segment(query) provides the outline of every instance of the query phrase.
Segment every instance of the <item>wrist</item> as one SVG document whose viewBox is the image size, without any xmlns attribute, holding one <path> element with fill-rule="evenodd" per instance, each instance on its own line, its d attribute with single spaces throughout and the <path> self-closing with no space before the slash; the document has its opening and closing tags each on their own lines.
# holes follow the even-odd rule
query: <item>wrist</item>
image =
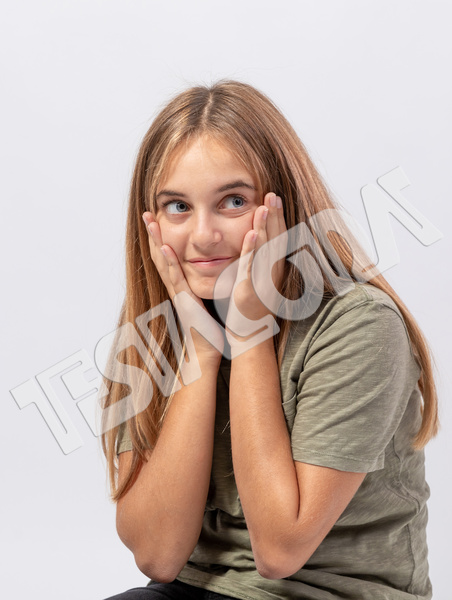
<svg viewBox="0 0 452 600">
<path fill-rule="evenodd" d="M 196 351 L 196 356 L 200 367 L 203 374 L 214 371 L 216 373 L 218 372 L 222 357 L 222 353 L 214 350 L 213 348 L 211 352 L 204 350 Z"/>
<path fill-rule="evenodd" d="M 245 363 L 249 365 L 252 364 L 268 364 L 268 361 L 276 362 L 276 354 L 272 338 L 268 340 L 261 341 L 246 348 L 246 347 L 237 352 L 237 347 L 235 352 L 232 353 L 231 366 Z"/>
</svg>

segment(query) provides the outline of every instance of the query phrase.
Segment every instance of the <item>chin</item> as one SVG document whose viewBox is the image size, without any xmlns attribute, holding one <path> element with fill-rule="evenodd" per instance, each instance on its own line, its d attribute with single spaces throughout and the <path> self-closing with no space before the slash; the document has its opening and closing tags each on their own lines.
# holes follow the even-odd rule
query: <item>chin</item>
<svg viewBox="0 0 452 600">
<path fill-rule="evenodd" d="M 217 274 L 203 274 L 193 273 L 192 270 L 184 270 L 184 274 L 187 282 L 193 293 L 199 298 L 207 300 L 221 300 L 230 298 L 233 288 L 237 278 L 238 266 L 238 259 Z"/>
<path fill-rule="evenodd" d="M 221 290 L 219 286 L 215 286 L 216 281 L 210 282 L 188 281 L 190 287 L 194 294 L 201 299 L 210 300 L 216 299 L 217 300 L 229 298 L 232 288 L 226 290 L 223 285 Z"/>
<path fill-rule="evenodd" d="M 199 285 L 194 284 L 190 285 L 189 283 L 191 289 L 196 296 L 202 299 L 210 300 L 214 298 L 214 285 Z"/>
</svg>

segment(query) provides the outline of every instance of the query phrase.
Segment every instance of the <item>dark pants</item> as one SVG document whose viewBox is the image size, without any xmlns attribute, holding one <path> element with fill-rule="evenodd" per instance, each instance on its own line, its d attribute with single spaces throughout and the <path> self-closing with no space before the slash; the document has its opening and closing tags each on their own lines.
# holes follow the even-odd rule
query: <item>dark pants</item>
<svg viewBox="0 0 452 600">
<path fill-rule="evenodd" d="M 178 600 L 182 599 L 191 600 L 235 600 L 230 597 L 214 592 L 208 591 L 176 580 L 170 583 L 165 583 L 151 582 L 145 587 L 135 588 L 106 599 L 107 600 Z"/>
</svg>

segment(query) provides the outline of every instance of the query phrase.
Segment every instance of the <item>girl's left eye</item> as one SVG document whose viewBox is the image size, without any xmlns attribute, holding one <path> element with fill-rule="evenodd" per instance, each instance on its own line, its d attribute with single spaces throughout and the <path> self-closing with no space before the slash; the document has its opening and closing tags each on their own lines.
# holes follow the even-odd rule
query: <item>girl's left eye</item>
<svg viewBox="0 0 452 600">
<path fill-rule="evenodd" d="M 244 206 L 245 204 L 245 200 L 243 197 L 234 195 L 230 196 L 225 200 L 224 205 L 228 208 L 240 208 Z"/>
</svg>

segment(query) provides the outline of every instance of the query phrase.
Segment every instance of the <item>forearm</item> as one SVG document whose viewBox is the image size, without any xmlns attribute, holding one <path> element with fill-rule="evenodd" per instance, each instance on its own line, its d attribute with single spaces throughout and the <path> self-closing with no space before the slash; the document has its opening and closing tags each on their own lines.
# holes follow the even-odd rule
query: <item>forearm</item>
<svg viewBox="0 0 452 600">
<path fill-rule="evenodd" d="M 118 504 L 117 527 L 121 539 L 133 552 L 138 565 L 145 574 L 156 579 L 174 579 L 191 554 L 199 538 L 209 486 L 212 461 L 215 417 L 217 366 L 211 363 L 201 364 L 202 374 L 201 378 L 178 391 L 173 398 L 154 449 L 144 464 L 134 485 Z"/>
<path fill-rule="evenodd" d="M 270 339 L 232 360 L 230 387 L 230 408 L 232 452 L 235 476 L 256 559 L 256 548 L 277 548 L 280 543 L 287 544 L 287 538 L 299 519 L 300 502 L 297 476 L 291 451 L 290 440 L 281 403 L 279 375 L 272 339 Z"/>
</svg>

